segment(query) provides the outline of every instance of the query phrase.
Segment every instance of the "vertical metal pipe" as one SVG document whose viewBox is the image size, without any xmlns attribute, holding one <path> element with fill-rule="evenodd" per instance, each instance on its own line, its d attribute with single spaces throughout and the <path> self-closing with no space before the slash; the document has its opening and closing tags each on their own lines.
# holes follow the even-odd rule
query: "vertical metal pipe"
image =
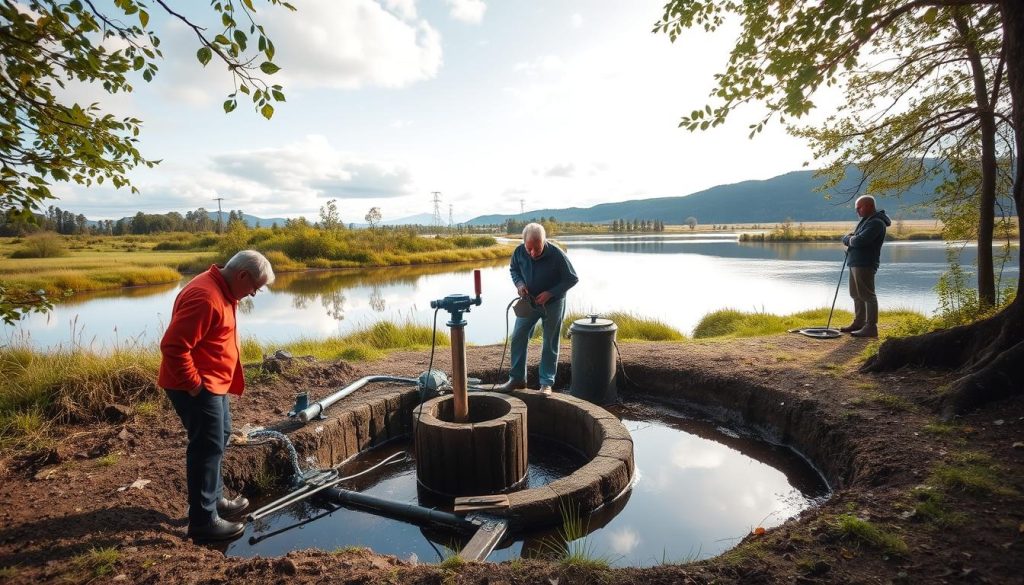
<svg viewBox="0 0 1024 585">
<path fill-rule="evenodd" d="M 465 337 L 464 326 L 451 326 L 451 330 L 453 400 L 454 404 L 454 422 L 461 423 L 469 422 L 468 406 Z"/>
</svg>

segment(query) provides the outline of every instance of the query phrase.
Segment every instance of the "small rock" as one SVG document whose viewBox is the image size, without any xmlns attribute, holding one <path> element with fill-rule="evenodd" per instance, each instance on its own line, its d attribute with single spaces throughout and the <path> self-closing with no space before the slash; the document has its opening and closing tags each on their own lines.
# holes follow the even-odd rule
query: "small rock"
<svg viewBox="0 0 1024 585">
<path fill-rule="evenodd" d="M 275 564 L 275 572 L 286 575 L 295 576 L 298 572 L 298 568 L 294 560 L 286 557 L 279 560 Z"/>
<path fill-rule="evenodd" d="M 132 413 L 132 409 L 126 405 L 116 404 L 109 404 L 104 407 L 103 414 L 104 418 L 109 422 L 118 423 L 123 422 L 129 419 Z"/>
<path fill-rule="evenodd" d="M 129 440 L 131 437 L 131 435 L 126 428 L 120 431 L 117 436 L 119 440 L 125 441 Z"/>
<path fill-rule="evenodd" d="M 131 489 L 142 489 L 150 483 L 151 483 L 151 480 L 143 479 L 137 479 L 128 487 Z"/>
<path fill-rule="evenodd" d="M 1015 442 L 1012 444 L 1012 448 L 1017 449 L 1024 449 L 1024 442 Z"/>
<path fill-rule="evenodd" d="M 994 421 L 993 422 L 994 425 L 999 426 L 1004 425 L 1005 423 L 1004 419 L 998 419 Z"/>
<path fill-rule="evenodd" d="M 283 409 L 279 407 L 275 407 L 273 410 L 274 414 L 279 415 L 283 415 L 284 413 Z"/>
<path fill-rule="evenodd" d="M 52 479 L 54 475 L 58 469 L 58 466 L 54 465 L 52 466 L 48 466 L 41 469 L 34 475 L 34 480 L 40 481 Z"/>
<path fill-rule="evenodd" d="M 119 582 L 128 580 L 128 578 L 127 574 L 123 573 L 121 573 L 114 577 L 113 577 L 112 581 Z"/>
</svg>

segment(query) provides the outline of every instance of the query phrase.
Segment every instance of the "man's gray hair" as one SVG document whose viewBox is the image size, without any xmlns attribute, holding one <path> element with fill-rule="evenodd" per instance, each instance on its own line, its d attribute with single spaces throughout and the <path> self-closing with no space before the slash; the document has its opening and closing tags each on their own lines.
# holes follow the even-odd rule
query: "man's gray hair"
<svg viewBox="0 0 1024 585">
<path fill-rule="evenodd" d="M 225 268 L 235 271 L 246 270 L 257 282 L 261 282 L 265 285 L 273 284 L 276 278 L 270 262 L 265 256 L 258 252 L 253 250 L 243 250 L 235 254 L 226 264 Z"/>
<path fill-rule="evenodd" d="M 522 234 L 524 242 L 531 239 L 539 238 L 542 241 L 546 240 L 546 232 L 544 226 L 538 223 L 529 223 L 524 228 Z"/>
<path fill-rule="evenodd" d="M 874 197 L 870 195 L 863 195 L 858 197 L 855 202 L 855 206 L 859 204 L 863 200 L 869 201 L 872 207 L 876 207 L 876 202 Z"/>
</svg>

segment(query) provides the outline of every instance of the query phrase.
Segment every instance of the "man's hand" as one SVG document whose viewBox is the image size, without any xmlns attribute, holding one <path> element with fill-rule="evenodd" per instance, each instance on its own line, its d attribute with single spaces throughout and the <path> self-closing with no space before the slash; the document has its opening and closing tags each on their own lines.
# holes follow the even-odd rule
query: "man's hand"
<svg viewBox="0 0 1024 585">
<path fill-rule="evenodd" d="M 537 295 L 535 299 L 535 302 L 540 305 L 544 305 L 551 299 L 552 295 L 549 291 L 544 291 Z"/>
<path fill-rule="evenodd" d="M 525 284 L 524 284 L 517 286 L 517 292 L 520 297 L 527 297 L 529 296 L 529 292 Z"/>
</svg>

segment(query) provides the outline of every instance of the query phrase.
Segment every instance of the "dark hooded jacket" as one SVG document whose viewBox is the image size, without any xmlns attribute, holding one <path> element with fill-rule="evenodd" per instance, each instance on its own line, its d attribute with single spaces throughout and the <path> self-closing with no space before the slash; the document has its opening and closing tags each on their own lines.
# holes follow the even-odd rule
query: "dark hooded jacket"
<svg viewBox="0 0 1024 585">
<path fill-rule="evenodd" d="M 865 218 L 862 218 L 852 234 L 844 236 L 842 241 L 848 248 L 848 255 L 847 264 L 851 267 L 869 267 L 878 268 L 880 261 L 880 251 L 886 235 L 886 229 L 892 222 L 883 209 Z"/>
</svg>

